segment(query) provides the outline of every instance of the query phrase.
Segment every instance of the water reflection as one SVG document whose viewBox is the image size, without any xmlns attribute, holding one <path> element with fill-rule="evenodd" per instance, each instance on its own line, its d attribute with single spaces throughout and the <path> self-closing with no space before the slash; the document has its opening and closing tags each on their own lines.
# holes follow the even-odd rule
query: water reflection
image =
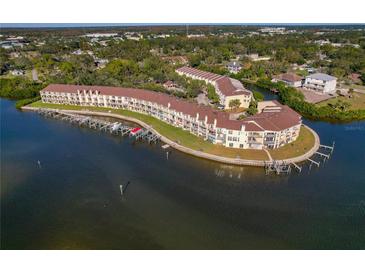
<svg viewBox="0 0 365 274">
<path fill-rule="evenodd" d="M 152 145 L 86 128 L 81 128 L 65 122 L 43 118 L 35 113 L 15 111 L 11 102 L 1 100 L 1 247 L 7 249 L 46 248 L 125 249 L 186 249 L 305 248 L 365 248 L 364 229 L 365 171 L 363 167 L 365 148 L 362 144 L 364 135 L 360 130 L 346 131 L 346 125 L 335 125 L 327 123 L 304 121 L 319 133 L 322 143 L 329 144 L 336 140 L 335 151 L 330 160 L 309 172 L 307 166 L 301 173 L 293 172 L 288 176 L 265 175 L 264 168 L 231 166 L 196 158 L 171 149 L 168 160 L 160 144 Z M 121 198 L 120 185 L 130 181 L 126 194 Z M 350 124 L 355 127 L 365 127 L 364 121 Z M 36 164 L 40 160 L 42 169 Z"/>
</svg>

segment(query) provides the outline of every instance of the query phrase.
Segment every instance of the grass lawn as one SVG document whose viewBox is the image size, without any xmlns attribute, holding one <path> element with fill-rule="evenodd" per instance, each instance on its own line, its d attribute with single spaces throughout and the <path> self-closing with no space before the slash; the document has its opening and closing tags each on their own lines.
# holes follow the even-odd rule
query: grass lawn
<svg viewBox="0 0 365 274">
<path fill-rule="evenodd" d="M 300 133 L 297 139 L 293 142 L 282 147 L 277 149 L 273 149 L 269 150 L 270 153 L 273 159 L 277 160 L 290 158 L 299 156 L 310 150 L 314 145 L 315 140 L 314 136 L 310 131 L 310 130 L 303 126 L 302 126 L 300 130 Z"/>
<path fill-rule="evenodd" d="M 341 84 L 341 87 L 347 89 L 345 88 L 349 89 L 351 88 L 362 91 L 365 91 L 365 85 L 354 84 L 348 85 L 343 84 L 342 86 Z"/>
<path fill-rule="evenodd" d="M 150 116 L 127 110 L 96 107 L 75 106 L 67 105 L 62 105 L 43 103 L 38 101 L 28 105 L 32 107 L 37 107 L 61 109 L 76 110 L 88 110 L 98 112 L 106 112 L 118 114 L 135 118 L 144 122 L 150 125 L 162 135 L 184 146 L 197 150 L 216 155 L 233 158 L 239 157 L 243 159 L 264 160 L 270 160 L 264 150 L 240 149 L 228 148 L 221 145 L 216 145 L 206 141 L 184 130 L 177 128 Z M 294 147 L 286 146 L 278 150 L 287 151 L 286 154 L 290 157 L 295 157 L 290 154 L 297 145 L 299 150 L 303 152 L 303 147 L 308 147 L 302 145 L 298 140 L 302 137 L 302 129 L 301 134 L 296 142 L 298 142 Z M 311 134 L 306 128 L 303 132 L 307 131 Z M 302 138 L 305 139 L 306 135 Z"/>
<path fill-rule="evenodd" d="M 350 110 L 365 109 L 365 94 L 354 92 L 352 96 L 352 98 L 341 96 L 324 101 L 318 104 L 320 106 L 325 106 L 329 104 L 334 104 L 340 100 L 340 101 L 349 103 L 350 105 Z"/>
</svg>

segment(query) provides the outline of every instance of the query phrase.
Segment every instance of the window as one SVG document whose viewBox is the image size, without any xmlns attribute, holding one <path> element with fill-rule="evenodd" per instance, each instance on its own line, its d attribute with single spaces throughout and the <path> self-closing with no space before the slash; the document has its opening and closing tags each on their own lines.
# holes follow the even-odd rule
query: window
<svg viewBox="0 0 365 274">
<path fill-rule="evenodd" d="M 242 148 L 245 146 L 242 144 L 240 144 L 239 147 Z"/>
<path fill-rule="evenodd" d="M 229 143 L 229 147 L 233 147 L 233 143 Z"/>
</svg>

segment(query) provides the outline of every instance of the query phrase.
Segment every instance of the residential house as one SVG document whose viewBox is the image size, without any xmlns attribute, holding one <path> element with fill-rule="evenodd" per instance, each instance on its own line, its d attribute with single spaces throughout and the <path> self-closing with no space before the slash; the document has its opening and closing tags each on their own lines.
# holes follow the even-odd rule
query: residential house
<svg viewBox="0 0 365 274">
<path fill-rule="evenodd" d="M 226 66 L 230 73 L 232 73 L 236 74 L 242 69 L 242 65 L 238 62 L 236 61 L 232 61 L 234 62 L 229 62 Z"/>
<path fill-rule="evenodd" d="M 278 75 L 274 77 L 273 76 L 272 82 L 282 82 L 289 86 L 294 87 L 302 87 L 303 83 L 303 77 L 297 75 L 293 73 L 285 73 L 283 74 Z"/>
<path fill-rule="evenodd" d="M 308 89 L 326 94 L 330 93 L 331 94 L 335 93 L 336 91 L 337 78 L 323 73 L 316 73 L 306 76 L 304 85 L 303 86 Z"/>
</svg>

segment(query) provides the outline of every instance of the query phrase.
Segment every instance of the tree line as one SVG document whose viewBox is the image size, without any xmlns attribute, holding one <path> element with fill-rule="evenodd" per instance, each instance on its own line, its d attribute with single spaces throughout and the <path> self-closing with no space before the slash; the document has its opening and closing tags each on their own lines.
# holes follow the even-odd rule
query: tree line
<svg viewBox="0 0 365 274">
<path fill-rule="evenodd" d="M 285 84 L 279 82 L 275 84 L 268 79 L 260 79 L 255 83 L 260 87 L 265 88 L 270 90 L 275 89 L 279 92 L 279 99 L 283 104 L 287 105 L 292 108 L 303 116 L 310 119 L 320 120 L 337 121 L 345 121 L 360 120 L 365 119 L 365 109 L 353 110 L 348 110 L 348 105 L 339 103 L 334 105 L 318 106 L 314 104 L 304 101 L 304 95 L 293 87 L 286 86 Z"/>
</svg>

